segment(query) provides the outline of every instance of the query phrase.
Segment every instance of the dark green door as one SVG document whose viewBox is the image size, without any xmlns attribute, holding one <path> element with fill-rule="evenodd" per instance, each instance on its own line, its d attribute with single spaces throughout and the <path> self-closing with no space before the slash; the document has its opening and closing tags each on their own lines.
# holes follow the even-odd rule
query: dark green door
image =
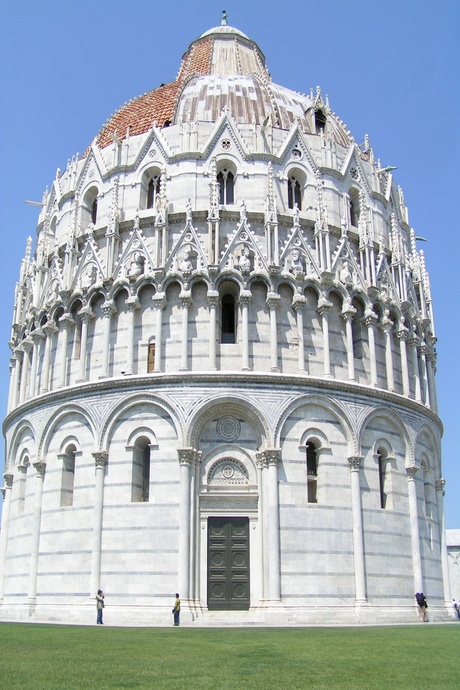
<svg viewBox="0 0 460 690">
<path fill-rule="evenodd" d="M 208 609 L 213 610 L 248 610 L 250 603 L 249 580 L 249 518 L 233 517 L 209 517 L 208 522 Z"/>
</svg>

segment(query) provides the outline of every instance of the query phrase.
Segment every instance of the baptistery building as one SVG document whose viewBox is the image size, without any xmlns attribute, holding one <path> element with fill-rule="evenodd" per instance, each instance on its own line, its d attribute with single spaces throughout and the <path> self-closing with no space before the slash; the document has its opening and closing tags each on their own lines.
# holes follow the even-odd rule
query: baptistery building
<svg viewBox="0 0 460 690">
<path fill-rule="evenodd" d="M 105 622 L 115 624 L 170 625 L 174 592 L 181 593 L 183 623 L 195 626 L 221 622 L 294 624 L 417 620 L 414 592 L 425 591 L 433 618 L 447 617 L 448 572 L 443 520 L 443 485 L 435 383 L 436 351 L 430 285 L 423 252 L 418 250 L 402 191 L 374 154 L 367 134 L 359 145 L 318 87 L 303 95 L 273 82 L 258 44 L 225 22 L 190 43 L 174 80 L 127 102 L 107 120 L 85 152 L 72 158 L 44 193 L 35 240 L 29 239 L 19 273 L 12 321 L 9 408 L 4 424 L 6 451 L 0 559 L 0 619 L 95 622 L 95 596 L 100 587 L 106 594 Z"/>
</svg>

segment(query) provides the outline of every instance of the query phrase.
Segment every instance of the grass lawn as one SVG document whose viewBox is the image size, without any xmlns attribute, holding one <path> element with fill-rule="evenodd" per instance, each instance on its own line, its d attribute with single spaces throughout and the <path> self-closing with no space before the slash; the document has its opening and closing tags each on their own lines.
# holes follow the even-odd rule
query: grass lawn
<svg viewBox="0 0 460 690">
<path fill-rule="evenodd" d="M 130 688 L 212 690 L 293 689 L 302 688 L 383 690 L 460 688 L 460 624 L 351 628 L 228 628 L 224 629 L 79 627 L 51 625 L 4 624 L 0 625 L 0 688 L 28 690 Z"/>
</svg>

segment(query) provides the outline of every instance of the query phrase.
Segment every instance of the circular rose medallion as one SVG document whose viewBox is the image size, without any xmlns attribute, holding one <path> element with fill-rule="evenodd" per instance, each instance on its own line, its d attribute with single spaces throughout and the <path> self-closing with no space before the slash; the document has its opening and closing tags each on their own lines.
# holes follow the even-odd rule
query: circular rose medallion
<svg viewBox="0 0 460 690">
<path fill-rule="evenodd" d="M 241 429 L 240 423 L 235 417 L 231 416 L 224 416 L 218 420 L 216 429 L 218 435 L 221 440 L 228 441 L 235 441 L 239 437 Z"/>
<path fill-rule="evenodd" d="M 231 479 L 233 477 L 234 473 L 234 468 L 230 465 L 229 464 L 224 466 L 222 472 L 223 476 L 227 479 Z"/>
</svg>

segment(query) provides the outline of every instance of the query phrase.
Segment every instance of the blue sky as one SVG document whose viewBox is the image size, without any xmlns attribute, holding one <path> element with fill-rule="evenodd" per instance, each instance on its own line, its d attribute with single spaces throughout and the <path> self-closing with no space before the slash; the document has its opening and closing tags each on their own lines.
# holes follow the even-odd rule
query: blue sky
<svg viewBox="0 0 460 690">
<path fill-rule="evenodd" d="M 458 210 L 458 114 L 460 106 L 458 36 L 460 29 L 460 3 L 456 0 L 388 0 L 384 3 L 366 0 L 329 0 L 325 2 L 245 2 L 228 0 L 224 3 L 179 0 L 169 3 L 111 0 L 81 0 L 77 3 L 25 0 L 20 3 L 4 0 L 0 10 L 0 116 L 1 150 L 0 163 L 1 223 L 0 290 L 4 297 L 0 313 L 0 415 L 6 411 L 10 332 L 14 289 L 28 236 L 34 237 L 39 209 L 24 204 L 25 199 L 40 201 L 46 186 L 52 184 L 57 167 L 65 168 L 68 158 L 85 150 L 107 118 L 126 101 L 175 78 L 184 52 L 192 40 L 218 23 L 224 6 L 232 24 L 257 41 L 265 55 L 274 81 L 302 93 L 320 85 L 333 110 L 345 121 L 358 143 L 368 134 L 376 156 L 386 165 L 399 166 L 394 173 L 395 183 L 402 186 L 414 230 L 429 241 L 423 245 L 432 288 L 438 345 L 437 382 L 440 412 L 445 428 L 443 443 L 443 474 L 446 479 L 445 511 L 447 528 L 460 528 L 460 467 L 456 437 L 460 421 L 459 307 L 451 292 L 459 271 L 455 245 L 459 245 Z"/>
</svg>

